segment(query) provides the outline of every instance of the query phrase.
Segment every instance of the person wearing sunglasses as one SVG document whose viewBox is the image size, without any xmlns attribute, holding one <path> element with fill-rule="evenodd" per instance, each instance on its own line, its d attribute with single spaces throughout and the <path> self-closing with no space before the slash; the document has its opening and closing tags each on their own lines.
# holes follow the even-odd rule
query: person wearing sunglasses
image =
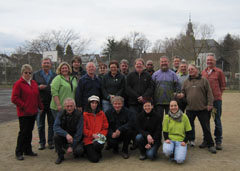
<svg viewBox="0 0 240 171">
<path fill-rule="evenodd" d="M 16 105 L 17 109 L 17 113 L 19 122 L 19 126 L 20 130 L 18 134 L 16 152 L 15 150 L 16 159 L 19 160 L 24 160 L 23 154 L 24 155 L 33 156 L 37 156 L 37 153 L 32 152 L 31 140 L 32 142 L 32 132 L 34 128 L 34 125 L 37 114 L 39 109 L 43 110 L 43 105 L 40 99 L 40 96 L 38 87 L 37 83 L 33 80 L 32 79 L 32 67 L 28 64 L 24 64 L 21 69 L 21 77 L 13 86 L 11 101 Z"/>
</svg>

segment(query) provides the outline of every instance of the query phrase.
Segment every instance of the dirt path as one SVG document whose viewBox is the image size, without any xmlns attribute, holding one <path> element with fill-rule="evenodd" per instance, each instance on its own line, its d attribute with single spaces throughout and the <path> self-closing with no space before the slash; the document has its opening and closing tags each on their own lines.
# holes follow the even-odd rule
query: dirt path
<svg viewBox="0 0 240 171">
<path fill-rule="evenodd" d="M 121 156 L 115 156 L 109 151 L 103 151 L 103 158 L 98 164 L 90 163 L 86 158 L 75 159 L 71 156 L 66 156 L 66 160 L 60 165 L 53 164 L 56 159 L 56 153 L 52 150 L 47 149 L 42 151 L 37 150 L 38 146 L 38 136 L 36 127 L 35 125 L 33 140 L 33 150 L 38 153 L 38 157 L 25 157 L 25 161 L 17 161 L 15 158 L 14 152 L 16 144 L 16 139 L 18 131 L 18 124 L 17 120 L 3 123 L 0 124 L 0 135 L 1 139 L 0 148 L 0 171 L 17 171 L 21 170 L 28 171 L 43 171 L 47 170 L 52 171 L 56 170 L 63 171 L 68 170 L 72 171 L 79 170 L 86 170 L 90 171 L 94 170 L 109 171 L 122 170 L 126 171 L 149 170 L 186 170 L 184 171 L 197 170 L 205 171 L 212 170 L 222 170 L 226 171 L 233 170 L 240 170 L 240 138 L 239 133 L 240 113 L 239 115 L 240 107 L 240 93 L 225 93 L 223 100 L 223 118 L 222 116 L 223 124 L 223 150 L 218 152 L 217 154 L 211 154 L 205 149 L 200 149 L 197 147 L 188 149 L 187 160 L 183 165 L 179 165 L 169 162 L 169 160 L 163 156 L 161 147 L 159 151 L 159 157 L 154 162 L 147 160 L 141 162 L 138 158 L 138 151 L 130 152 L 131 157 L 127 160 L 123 160 Z M 196 128 L 197 146 L 202 142 L 202 135 L 198 120 L 196 120 Z M 211 122 L 211 127 L 213 131 L 213 122 Z"/>
</svg>

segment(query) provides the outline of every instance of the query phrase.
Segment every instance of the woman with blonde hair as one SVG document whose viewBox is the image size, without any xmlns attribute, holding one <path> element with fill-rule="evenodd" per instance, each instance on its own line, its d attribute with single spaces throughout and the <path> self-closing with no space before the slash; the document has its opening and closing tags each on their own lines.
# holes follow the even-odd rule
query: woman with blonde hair
<svg viewBox="0 0 240 171">
<path fill-rule="evenodd" d="M 63 103 L 66 98 L 75 98 L 75 93 L 77 85 L 77 79 L 73 76 L 71 75 L 72 71 L 72 69 L 68 63 L 66 62 L 61 62 L 56 71 L 57 75 L 53 80 L 51 84 L 51 90 L 52 98 L 50 106 L 54 119 L 55 119 L 58 114 L 63 108 Z"/>
<path fill-rule="evenodd" d="M 38 111 L 38 109 L 43 109 L 43 105 L 41 102 L 37 83 L 33 80 L 32 79 L 32 67 L 28 64 L 24 64 L 21 69 L 21 77 L 13 86 L 11 101 L 17 106 L 17 113 L 19 122 L 19 126 L 20 130 L 18 134 L 16 152 L 16 159 L 19 160 L 24 160 L 23 153 L 24 155 L 33 156 L 37 156 L 37 154 L 32 151 L 31 140 L 32 142 L 32 132 L 34 128 L 34 125 L 35 121 Z"/>
</svg>

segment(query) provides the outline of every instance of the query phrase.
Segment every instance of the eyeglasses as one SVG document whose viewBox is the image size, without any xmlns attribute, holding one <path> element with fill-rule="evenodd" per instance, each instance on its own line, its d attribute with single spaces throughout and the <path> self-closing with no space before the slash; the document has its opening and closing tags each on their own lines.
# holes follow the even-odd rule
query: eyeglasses
<svg viewBox="0 0 240 171">
<path fill-rule="evenodd" d="M 24 72 L 24 74 L 28 74 L 31 75 L 33 73 L 31 72 Z"/>
</svg>

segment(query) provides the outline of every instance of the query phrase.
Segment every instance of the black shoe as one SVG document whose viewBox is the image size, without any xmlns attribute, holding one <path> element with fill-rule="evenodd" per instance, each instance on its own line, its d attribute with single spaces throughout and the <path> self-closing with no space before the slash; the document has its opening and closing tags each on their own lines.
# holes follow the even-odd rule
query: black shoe
<svg viewBox="0 0 240 171">
<path fill-rule="evenodd" d="M 216 150 L 222 150 L 222 147 L 221 143 L 217 143 L 216 146 Z"/>
<path fill-rule="evenodd" d="M 58 157 L 56 161 L 55 160 L 55 164 L 61 164 L 64 159 L 64 157 Z"/>
<path fill-rule="evenodd" d="M 129 157 L 129 156 L 128 152 L 123 152 L 122 150 L 121 154 L 124 159 L 128 159 Z"/>
<path fill-rule="evenodd" d="M 208 147 L 208 151 L 214 154 L 218 153 L 217 152 L 215 147 L 213 145 L 212 147 Z"/>
<path fill-rule="evenodd" d="M 37 153 L 31 152 L 25 152 L 24 155 L 31 156 L 37 156 Z"/>
<path fill-rule="evenodd" d="M 50 149 L 54 149 L 54 145 L 53 144 L 49 144 L 48 147 Z"/>
<path fill-rule="evenodd" d="M 204 148 L 208 147 L 207 143 L 205 142 L 201 142 L 203 143 L 199 145 L 199 148 Z"/>
<path fill-rule="evenodd" d="M 40 143 L 38 150 L 44 150 L 45 149 L 45 145 L 41 145 Z"/>
<path fill-rule="evenodd" d="M 130 148 L 130 150 L 136 150 L 137 148 L 137 146 L 134 142 Z"/>
<path fill-rule="evenodd" d="M 21 155 L 19 155 L 15 157 L 17 158 L 15 159 L 20 160 L 24 160 L 24 157 Z"/>
</svg>

